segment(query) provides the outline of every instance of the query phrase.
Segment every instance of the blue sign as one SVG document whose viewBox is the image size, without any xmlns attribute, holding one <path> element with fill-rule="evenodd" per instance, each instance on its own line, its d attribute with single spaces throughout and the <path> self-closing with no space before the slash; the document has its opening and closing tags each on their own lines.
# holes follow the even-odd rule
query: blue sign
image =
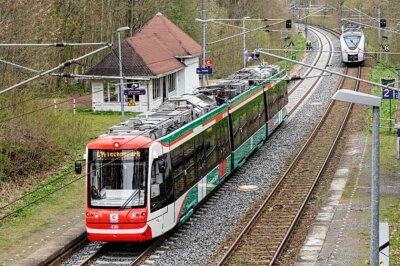
<svg viewBox="0 0 400 266">
<path fill-rule="evenodd" d="M 385 99 L 398 99 L 398 91 L 394 91 L 394 90 L 388 88 L 382 87 L 382 98 Z M 392 86 L 396 83 L 396 79 L 392 78 L 383 78 L 381 79 L 381 83 L 383 86 L 387 85 Z"/>
<path fill-rule="evenodd" d="M 196 73 L 199 74 L 212 74 L 212 68 L 208 67 L 204 67 L 206 68 L 196 68 Z"/>
<path fill-rule="evenodd" d="M 398 99 L 398 91 L 395 91 L 387 88 L 383 88 L 383 90 L 382 95 L 383 99 Z"/>
<path fill-rule="evenodd" d="M 124 95 L 130 96 L 135 95 L 144 95 L 146 94 L 146 90 L 144 89 L 140 89 L 140 88 L 138 89 L 125 89 L 124 91 Z"/>
</svg>

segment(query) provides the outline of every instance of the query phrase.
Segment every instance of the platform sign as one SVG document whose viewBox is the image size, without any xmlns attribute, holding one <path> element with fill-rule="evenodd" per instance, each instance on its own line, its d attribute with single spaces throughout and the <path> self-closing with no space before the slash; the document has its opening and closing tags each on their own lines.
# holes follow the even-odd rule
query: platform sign
<svg viewBox="0 0 400 266">
<path fill-rule="evenodd" d="M 203 67 L 205 68 L 196 68 L 196 73 L 199 74 L 212 74 L 212 68 L 208 67 Z"/>
<path fill-rule="evenodd" d="M 393 87 L 396 83 L 396 79 L 394 78 L 381 78 L 381 84 L 383 85 L 382 90 L 382 98 L 385 99 L 398 99 L 398 91 L 396 91 L 383 87 L 387 85 L 388 85 Z"/>
<path fill-rule="evenodd" d="M 146 90 L 142 88 L 137 88 L 139 89 L 125 89 L 124 91 L 124 95 L 130 96 L 133 95 L 144 95 L 146 94 Z"/>
</svg>

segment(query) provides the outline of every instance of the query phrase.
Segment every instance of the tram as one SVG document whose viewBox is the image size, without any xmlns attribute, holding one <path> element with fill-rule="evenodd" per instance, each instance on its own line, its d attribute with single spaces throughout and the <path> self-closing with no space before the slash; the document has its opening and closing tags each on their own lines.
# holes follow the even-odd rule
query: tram
<svg viewBox="0 0 400 266">
<path fill-rule="evenodd" d="M 227 177 L 244 163 L 247 157 L 259 147 L 286 118 L 286 106 L 288 102 L 286 71 L 274 65 L 261 65 L 243 69 L 218 84 L 199 88 L 193 94 L 172 97 L 155 110 L 142 114 L 123 123 L 113 126 L 107 133 L 88 143 L 86 151 L 86 227 L 88 239 L 94 241 L 123 241 L 138 242 L 150 240 L 160 236 L 186 221 L 192 214 L 196 206 Z M 76 161 L 75 168 L 78 174 L 82 167 Z"/>
</svg>

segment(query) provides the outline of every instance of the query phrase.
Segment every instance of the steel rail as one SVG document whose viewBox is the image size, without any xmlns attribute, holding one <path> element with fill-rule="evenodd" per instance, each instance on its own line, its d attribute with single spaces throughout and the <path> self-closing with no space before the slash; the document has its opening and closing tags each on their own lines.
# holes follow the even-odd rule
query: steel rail
<svg viewBox="0 0 400 266">
<path fill-rule="evenodd" d="M 321 77 L 317 78 L 311 87 L 291 109 L 288 114 L 288 116 L 292 115 L 294 111 L 298 110 L 297 109 L 300 105 L 306 98 L 311 92 L 315 86 L 317 86 L 322 78 L 322 76 Z M 294 86 L 289 93 L 289 97 L 300 85 L 304 82 L 300 82 Z M 333 57 L 333 53 L 331 53 L 330 56 L 330 58 L 327 64 L 325 65 L 330 65 Z M 322 46 L 323 43 L 322 40 L 318 35 L 319 34 L 315 34 L 319 40 Z M 313 69 L 309 68 L 306 73 L 306 75 L 309 75 Z M 333 46 L 331 42 L 329 42 L 329 46 L 331 47 L 331 51 L 333 51 Z M 310 31 L 318 31 L 317 29 L 310 27 Z M 321 58 L 322 53 L 321 53 L 318 55 L 318 59 Z M 315 67 L 317 63 L 316 61 L 315 65 L 313 61 L 313 63 Z M 324 72 L 321 72 L 321 76 L 322 74 L 323 75 Z"/>
<path fill-rule="evenodd" d="M 349 104 L 344 118 L 339 128 L 338 133 L 333 142 L 326 158 L 323 164 L 318 173 L 317 177 L 314 181 L 311 188 L 308 193 L 293 221 L 283 240 L 279 246 L 269 265 L 271 265 L 274 263 L 281 252 L 283 247 L 286 243 L 292 232 L 294 227 L 298 221 L 317 183 L 332 155 L 340 137 L 349 118 L 352 108 L 353 104 Z M 332 100 L 328 108 L 328 113 L 332 109 L 335 102 Z M 361 81 L 356 81 L 355 88 L 356 92 L 358 89 Z M 319 125 L 317 129 L 313 131 L 313 137 L 319 129 L 321 125 Z M 361 76 L 361 67 L 359 67 L 357 76 Z M 344 77 L 342 83 L 340 87 L 342 87 L 344 83 Z M 307 142 L 307 147 L 309 144 Z"/>
<path fill-rule="evenodd" d="M 290 96 L 304 81 L 305 80 L 301 80 L 301 81 L 296 83 L 292 89 L 290 90 L 288 95 Z M 315 59 L 312 63 L 313 66 L 317 66 L 316 65 L 321 57 L 322 56 L 322 52 L 319 52 L 316 57 Z M 314 69 L 308 68 L 307 69 L 304 75 L 306 77 L 308 77 L 311 72 Z M 322 48 L 322 43 L 323 45 L 321 38 L 316 34 L 315 34 Z"/>
</svg>

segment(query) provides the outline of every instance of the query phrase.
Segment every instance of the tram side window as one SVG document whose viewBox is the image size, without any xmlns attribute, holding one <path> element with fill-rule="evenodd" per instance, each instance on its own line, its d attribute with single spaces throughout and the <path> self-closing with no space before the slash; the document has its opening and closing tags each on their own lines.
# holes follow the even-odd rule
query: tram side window
<svg viewBox="0 0 400 266">
<path fill-rule="evenodd" d="M 255 133 L 264 123 L 265 125 L 265 119 L 264 102 L 263 95 L 260 95 L 250 103 L 249 104 L 251 108 L 249 112 L 250 128 L 249 137 Z"/>
<path fill-rule="evenodd" d="M 274 87 L 272 90 L 268 91 L 268 99 L 269 111 L 270 109 L 268 120 L 272 119 L 278 111 L 279 109 L 279 96 L 276 89 Z"/>
<path fill-rule="evenodd" d="M 174 187 L 176 196 L 176 198 L 183 194 L 185 190 L 185 184 L 184 165 L 183 157 L 184 157 L 182 146 L 179 146 L 171 152 L 172 170 L 174 183 Z"/>
<path fill-rule="evenodd" d="M 204 139 L 205 153 L 205 174 L 207 173 L 216 166 L 218 160 L 217 145 L 217 130 L 215 125 L 214 125 L 202 133 Z"/>
<path fill-rule="evenodd" d="M 228 118 L 225 118 L 219 122 L 217 128 L 218 126 L 218 133 L 217 140 L 218 144 L 217 146 L 218 158 L 218 162 L 220 162 L 228 156 L 230 152 L 229 142 L 228 127 Z"/>
<path fill-rule="evenodd" d="M 169 173 L 170 169 L 166 156 L 162 157 L 154 160 L 152 166 L 151 170 L 150 191 L 150 195 L 151 211 L 153 212 L 166 206 L 173 201 L 172 196 L 173 191 Z M 160 164 L 161 160 L 165 166 L 165 172 L 163 173 L 160 172 Z"/>
<path fill-rule="evenodd" d="M 198 175 L 198 178 L 201 178 L 206 169 L 206 162 L 205 164 L 206 158 L 206 146 L 204 142 L 204 138 L 203 134 L 200 134 L 194 137 L 195 153 L 195 158 Z"/>
<path fill-rule="evenodd" d="M 248 124 L 249 121 L 247 120 L 246 109 L 243 107 L 233 113 L 232 118 L 233 130 L 234 144 L 234 148 L 236 149 L 246 140 Z"/>
<path fill-rule="evenodd" d="M 287 82 L 283 81 L 282 81 L 279 83 L 281 87 L 281 96 L 282 96 L 281 100 L 280 109 L 281 109 L 288 104 L 288 95 L 287 86 Z"/>
<path fill-rule="evenodd" d="M 268 105 L 270 110 L 268 120 L 272 118 L 277 112 L 285 106 L 288 102 L 287 85 L 285 81 L 280 81 L 279 83 L 275 84 L 275 85 L 272 89 L 268 91 Z"/>
<path fill-rule="evenodd" d="M 261 95 L 256 98 L 242 107 L 238 110 L 233 113 L 232 118 L 233 129 L 234 141 L 234 149 L 236 149 L 245 141 L 255 133 L 265 122 L 265 110 L 263 95 Z"/>
<path fill-rule="evenodd" d="M 186 186 L 190 186 L 194 184 L 196 180 L 196 168 L 195 161 L 194 144 L 194 140 L 192 139 L 183 144 L 184 158 L 183 163 L 184 161 L 185 175 L 185 182 Z"/>
</svg>

